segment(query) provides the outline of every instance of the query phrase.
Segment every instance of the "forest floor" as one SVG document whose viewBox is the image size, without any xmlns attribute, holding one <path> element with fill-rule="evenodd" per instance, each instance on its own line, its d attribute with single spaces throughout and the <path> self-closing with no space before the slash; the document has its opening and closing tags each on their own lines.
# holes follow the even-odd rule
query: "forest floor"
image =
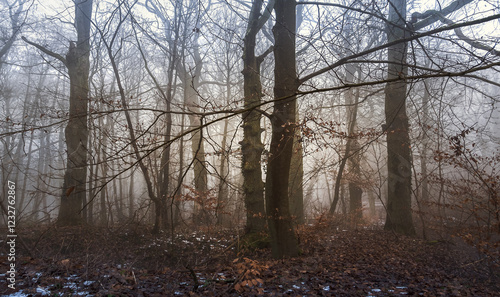
<svg viewBox="0 0 500 297">
<path fill-rule="evenodd" d="M 478 254 L 475 249 L 456 240 L 426 240 L 398 235 L 375 228 L 364 227 L 357 230 L 345 230 L 327 223 L 303 228 L 299 232 L 301 256 L 284 260 L 273 260 L 268 249 L 248 249 L 234 232 L 208 230 L 178 234 L 172 238 L 170 234 L 152 235 L 143 227 L 125 227 L 109 229 L 87 228 L 58 228 L 54 226 L 25 229 L 17 228 L 16 265 L 17 272 L 15 290 L 7 288 L 8 248 L 5 240 L 0 243 L 0 294 L 7 296 L 259 296 L 388 296 L 405 295 L 428 296 L 499 296 L 500 286 L 499 259 L 492 259 Z"/>
</svg>

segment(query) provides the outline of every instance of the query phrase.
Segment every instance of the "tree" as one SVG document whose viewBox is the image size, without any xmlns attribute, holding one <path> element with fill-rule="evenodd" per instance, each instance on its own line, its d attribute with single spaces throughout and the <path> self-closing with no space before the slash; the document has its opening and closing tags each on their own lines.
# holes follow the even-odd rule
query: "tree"
<svg viewBox="0 0 500 297">
<path fill-rule="evenodd" d="M 14 43 L 21 31 L 22 26 L 24 25 L 24 21 L 20 20 L 21 15 L 24 11 L 24 5 L 30 0 L 17 0 L 10 4 L 6 1 L 2 1 L 2 5 L 7 4 L 8 8 L 5 9 L 8 10 L 9 14 L 11 28 L 11 32 L 6 36 L 0 36 L 1 43 L 0 44 L 0 70 L 3 65 L 4 60 Z"/>
<path fill-rule="evenodd" d="M 274 52 L 275 62 L 275 70 L 274 103 L 273 112 L 271 116 L 272 132 L 266 180 L 266 209 L 271 240 L 272 253 L 275 258 L 298 255 L 299 250 L 289 207 L 289 177 L 290 167 L 293 151 L 293 142 L 296 124 L 296 95 L 298 88 L 298 81 L 296 69 L 295 42 L 296 19 L 295 0 L 277 0 L 275 5 L 276 21 L 273 31 L 275 42 Z"/>
<path fill-rule="evenodd" d="M 92 10 L 92 0 L 75 0 L 75 26 L 77 33 L 77 42 L 71 41 L 69 45 L 69 49 L 65 57 L 53 52 L 42 46 L 32 42 L 23 37 L 26 42 L 34 46 L 43 52 L 61 61 L 67 68 L 70 81 L 70 102 L 68 123 L 65 129 L 65 136 L 67 148 L 67 164 L 64 180 L 61 198 L 61 202 L 58 219 L 58 224 L 62 226 L 75 225 L 83 223 L 82 216 L 80 212 L 85 201 L 87 177 L 87 156 L 88 128 L 87 118 L 88 114 L 89 72 L 90 64 L 89 60 L 90 52 L 90 29 Z"/>
<path fill-rule="evenodd" d="M 388 182 L 387 215 L 385 229 L 408 235 L 416 234 L 413 224 L 411 206 L 411 147 L 409 135 L 409 123 L 406 111 L 407 82 L 404 78 L 408 75 L 407 58 L 407 41 L 402 41 L 410 35 L 411 30 L 417 30 L 436 22 L 442 15 L 446 15 L 462 7 L 472 0 L 457 0 L 439 12 L 431 11 L 422 14 L 414 13 L 409 28 L 406 24 L 406 16 L 407 10 L 406 1 L 398 0 L 390 0 L 387 33 L 388 42 L 401 41 L 388 47 L 388 68 L 387 76 L 388 80 L 395 80 L 388 83 L 385 88 L 385 107 L 388 159 Z M 418 19 L 424 19 L 418 23 L 415 23 Z"/>
<path fill-rule="evenodd" d="M 385 230 L 393 230 L 399 233 L 410 235 L 415 234 L 412 217 L 411 204 L 411 169 L 409 129 L 409 124 L 405 106 L 406 100 L 407 85 L 404 79 L 387 83 L 385 90 L 385 109 L 387 133 L 388 167 L 388 182 L 387 215 Z M 404 39 L 407 34 L 406 25 L 406 1 L 400 0 L 390 0 L 387 33 L 388 43 L 400 39 Z M 402 42 L 388 47 L 388 79 L 401 78 L 407 77 L 408 69 L 406 65 L 407 49 L 407 42 Z"/>
<path fill-rule="evenodd" d="M 262 91 L 262 86 L 260 78 L 260 71 L 261 65 L 266 55 L 270 53 L 270 49 L 257 57 L 255 56 L 256 46 L 256 36 L 269 18 L 274 6 L 274 0 L 269 2 L 262 15 L 261 14 L 263 2 L 258 0 L 253 0 L 251 9 L 248 21 L 246 33 L 244 37 L 243 55 L 244 99 L 244 108 L 249 110 L 243 114 L 243 139 L 240 144 L 242 149 L 242 164 L 243 188 L 246 210 L 246 233 L 259 232 L 265 230 L 264 184 L 262 180 L 261 159 L 262 152 L 264 147 L 261 140 L 261 114 L 255 109 L 261 103 Z"/>
<path fill-rule="evenodd" d="M 304 206 L 303 183 L 304 168 L 303 167 L 303 149 L 301 141 L 301 136 L 300 129 L 296 128 L 294 134 L 291 164 L 289 176 L 289 197 L 290 211 L 293 220 L 295 224 L 304 224 Z M 296 106 L 297 112 L 296 119 L 299 119 L 298 106 Z"/>
</svg>

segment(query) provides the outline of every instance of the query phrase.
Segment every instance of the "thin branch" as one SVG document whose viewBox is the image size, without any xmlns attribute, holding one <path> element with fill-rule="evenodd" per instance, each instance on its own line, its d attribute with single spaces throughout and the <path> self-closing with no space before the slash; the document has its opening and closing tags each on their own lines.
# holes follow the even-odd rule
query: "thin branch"
<svg viewBox="0 0 500 297">
<path fill-rule="evenodd" d="M 36 43 L 28 40 L 26 37 L 22 36 L 22 40 L 31 45 L 35 47 L 44 53 L 57 59 L 63 63 L 67 68 L 68 66 L 66 59 L 61 55 L 51 51 L 43 46 Z"/>
<path fill-rule="evenodd" d="M 474 0 L 457 0 L 449 5 L 443 9 L 439 11 L 431 10 L 425 12 L 421 14 L 417 13 L 412 14 L 412 21 L 416 21 L 417 18 L 423 19 L 422 21 L 414 23 L 412 27 L 416 31 L 421 29 L 434 23 L 439 20 L 438 13 L 442 15 L 447 15 L 459 9 L 472 2 Z"/>
<path fill-rule="evenodd" d="M 260 55 L 256 57 L 257 63 L 259 66 L 265 58 L 266 57 L 272 52 L 273 52 L 274 48 L 274 46 L 270 46 L 267 50 Z"/>
<path fill-rule="evenodd" d="M 496 50 L 495 48 L 482 43 L 476 40 L 471 39 L 464 34 L 460 28 L 455 28 L 454 30 L 456 35 L 463 41 L 467 43 L 473 47 L 479 49 L 486 51 L 496 56 L 500 56 L 500 51 Z M 444 24 L 451 25 L 455 25 L 455 23 L 449 19 L 445 18 L 442 14 L 437 14 L 440 19 Z"/>
<path fill-rule="evenodd" d="M 491 16 L 467 22 L 450 25 L 432 30 L 426 32 L 415 34 L 406 38 L 400 39 L 357 53 L 340 59 L 336 62 L 310 74 L 298 79 L 299 86 L 305 82 L 317 76 L 327 72 L 331 70 L 344 64 L 349 61 L 357 58 L 389 47 L 403 42 L 406 42 L 415 40 L 438 33 L 463 27 L 479 24 L 498 19 L 500 19 L 500 14 L 496 14 Z"/>
</svg>

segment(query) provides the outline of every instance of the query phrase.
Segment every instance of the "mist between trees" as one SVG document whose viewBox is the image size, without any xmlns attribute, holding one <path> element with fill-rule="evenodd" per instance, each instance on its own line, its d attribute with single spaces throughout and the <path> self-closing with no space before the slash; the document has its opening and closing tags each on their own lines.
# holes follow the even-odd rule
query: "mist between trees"
<svg viewBox="0 0 500 297">
<path fill-rule="evenodd" d="M 17 225 L 48 224 L 113 226 L 126 223 L 143 224 L 154 233 L 206 226 L 243 230 L 247 233 L 269 232 L 273 255 L 278 258 L 299 254 L 295 227 L 329 217 L 340 217 L 351 227 L 372 223 L 401 234 L 424 236 L 443 231 L 460 234 L 472 242 L 497 241 L 500 230 L 499 187 L 500 138 L 499 9 L 497 2 L 464 0 L 448 1 L 329 1 L 315 2 L 283 0 L 258 1 L 176 0 L 63 1 L 5 0 L 0 2 L 1 26 L 0 34 L 1 174 L 3 193 L 7 193 L 8 180 L 17 183 Z M 2 213 L 7 217 L 7 199 L 2 195 Z"/>
</svg>

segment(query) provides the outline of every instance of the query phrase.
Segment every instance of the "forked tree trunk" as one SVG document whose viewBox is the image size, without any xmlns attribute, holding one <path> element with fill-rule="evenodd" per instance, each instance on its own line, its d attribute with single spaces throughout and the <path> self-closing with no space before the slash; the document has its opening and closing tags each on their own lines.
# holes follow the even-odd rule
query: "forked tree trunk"
<svg viewBox="0 0 500 297">
<path fill-rule="evenodd" d="M 245 231 L 248 233 L 260 232 L 265 230 L 264 184 L 262 180 L 261 158 L 264 147 L 261 140 L 261 114 L 257 111 L 251 109 L 256 108 L 261 103 L 262 91 L 262 87 L 260 77 L 260 66 L 263 59 L 255 56 L 256 40 L 256 36 L 269 17 L 272 3 L 267 7 L 262 16 L 261 15 L 263 1 L 254 0 L 252 6 L 249 17 L 249 21 L 244 39 L 243 59 L 244 67 L 242 72 L 244 79 L 244 107 L 249 110 L 243 114 L 243 140 L 240 142 L 242 150 L 242 169 L 244 198 L 246 209 L 246 224 Z"/>
</svg>

